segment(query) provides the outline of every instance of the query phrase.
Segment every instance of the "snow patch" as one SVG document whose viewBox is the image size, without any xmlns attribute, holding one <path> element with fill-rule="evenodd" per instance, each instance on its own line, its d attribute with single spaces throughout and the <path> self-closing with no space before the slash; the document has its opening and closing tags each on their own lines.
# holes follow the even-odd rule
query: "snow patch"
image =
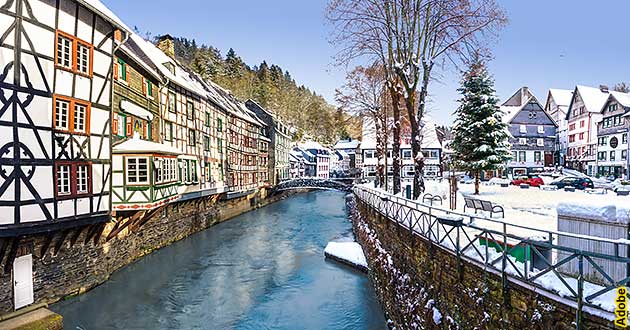
<svg viewBox="0 0 630 330">
<path fill-rule="evenodd" d="M 361 247 L 358 243 L 354 242 L 329 242 L 325 248 L 324 253 L 349 262 L 353 264 L 357 265 L 368 268 L 367 262 L 365 256 Z"/>
</svg>

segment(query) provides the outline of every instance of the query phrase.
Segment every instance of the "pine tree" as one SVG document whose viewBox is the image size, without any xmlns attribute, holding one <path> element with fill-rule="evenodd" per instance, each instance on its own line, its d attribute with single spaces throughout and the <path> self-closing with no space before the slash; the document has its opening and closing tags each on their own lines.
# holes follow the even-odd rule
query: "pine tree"
<svg viewBox="0 0 630 330">
<path fill-rule="evenodd" d="M 475 177 L 475 194 L 479 194 L 479 182 L 480 172 L 484 170 L 495 170 L 512 157 L 509 151 L 507 124 L 502 121 L 503 111 L 497 106 L 498 100 L 493 86 L 494 82 L 488 72 L 485 63 L 477 57 L 473 62 L 468 70 L 464 73 L 461 86 L 458 90 L 462 96 L 459 107 L 455 113 L 457 117 L 453 128 L 453 141 L 451 145 L 454 152 L 454 157 L 458 166 L 473 173 Z"/>
</svg>

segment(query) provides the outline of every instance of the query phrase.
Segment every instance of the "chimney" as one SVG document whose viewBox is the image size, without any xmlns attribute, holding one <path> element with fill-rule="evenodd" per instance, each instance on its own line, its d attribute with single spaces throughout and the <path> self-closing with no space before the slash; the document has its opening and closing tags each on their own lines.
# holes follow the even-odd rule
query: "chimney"
<svg viewBox="0 0 630 330">
<path fill-rule="evenodd" d="M 608 93 L 609 91 L 609 87 L 606 85 L 600 85 L 599 87 L 600 91 L 604 93 Z"/>
<path fill-rule="evenodd" d="M 157 47 L 165 53 L 165 54 L 175 60 L 174 39 L 170 35 L 166 34 L 167 35 L 160 36 L 158 39 Z"/>
<path fill-rule="evenodd" d="M 521 89 L 521 105 L 525 103 L 529 99 L 528 95 L 529 93 L 528 88 L 527 86 L 523 86 Z"/>
</svg>

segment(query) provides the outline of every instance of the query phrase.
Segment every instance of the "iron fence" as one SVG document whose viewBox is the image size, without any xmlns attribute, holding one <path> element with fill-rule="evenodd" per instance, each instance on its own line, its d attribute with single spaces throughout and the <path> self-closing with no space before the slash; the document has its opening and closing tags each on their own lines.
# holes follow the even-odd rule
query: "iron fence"
<svg viewBox="0 0 630 330">
<path fill-rule="evenodd" d="M 582 328 L 582 312 L 586 309 L 593 313 L 609 312 L 612 316 L 616 287 L 630 283 L 630 240 L 612 240 L 589 236 L 546 230 L 509 223 L 508 220 L 493 219 L 482 215 L 462 213 L 410 200 L 364 186 L 355 186 L 353 190 L 358 199 L 367 204 L 374 210 L 413 234 L 446 249 L 457 256 L 458 263 L 465 260 L 481 267 L 485 270 L 501 276 L 503 287 L 507 287 L 509 281 L 521 284 L 572 306 L 576 309 L 576 328 Z M 559 241 L 573 241 L 569 246 L 558 244 Z M 593 252 L 592 246 L 599 246 L 598 252 Z M 623 269 L 623 276 L 619 275 L 618 269 Z M 582 250 L 575 246 L 588 247 Z"/>
</svg>

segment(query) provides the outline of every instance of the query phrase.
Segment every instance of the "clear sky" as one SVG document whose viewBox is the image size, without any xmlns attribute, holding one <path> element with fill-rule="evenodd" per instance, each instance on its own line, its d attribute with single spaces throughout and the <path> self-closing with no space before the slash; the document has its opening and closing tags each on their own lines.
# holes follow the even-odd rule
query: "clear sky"
<svg viewBox="0 0 630 330">
<path fill-rule="evenodd" d="M 131 27 L 135 26 L 154 35 L 168 33 L 174 36 L 194 38 L 199 42 L 215 46 L 225 54 L 231 46 L 250 66 L 264 61 L 277 64 L 289 71 L 296 80 L 321 94 L 330 102 L 334 103 L 334 90 L 343 84 L 346 69 L 333 64 L 334 47 L 328 43 L 329 28 L 323 16 L 327 0 L 232 0 L 228 1 L 204 0 L 101 0 Z M 599 2 L 588 0 L 501 0 L 510 20 L 509 25 L 501 32 L 500 39 L 491 46 L 495 58 L 490 64 L 490 71 L 494 75 L 497 93 L 501 99 L 507 98 L 521 86 L 528 86 L 543 104 L 549 87 L 571 89 L 577 84 L 596 86 L 603 84 L 611 85 L 623 81 L 630 82 L 630 44 L 627 40 L 627 16 L 630 11 L 630 0 L 611 0 Z M 431 102 L 429 106 L 432 117 L 439 123 L 452 123 L 452 113 L 457 106 L 459 74 L 455 68 L 446 68 L 439 80 L 432 82 L 430 89 Z"/>
</svg>

